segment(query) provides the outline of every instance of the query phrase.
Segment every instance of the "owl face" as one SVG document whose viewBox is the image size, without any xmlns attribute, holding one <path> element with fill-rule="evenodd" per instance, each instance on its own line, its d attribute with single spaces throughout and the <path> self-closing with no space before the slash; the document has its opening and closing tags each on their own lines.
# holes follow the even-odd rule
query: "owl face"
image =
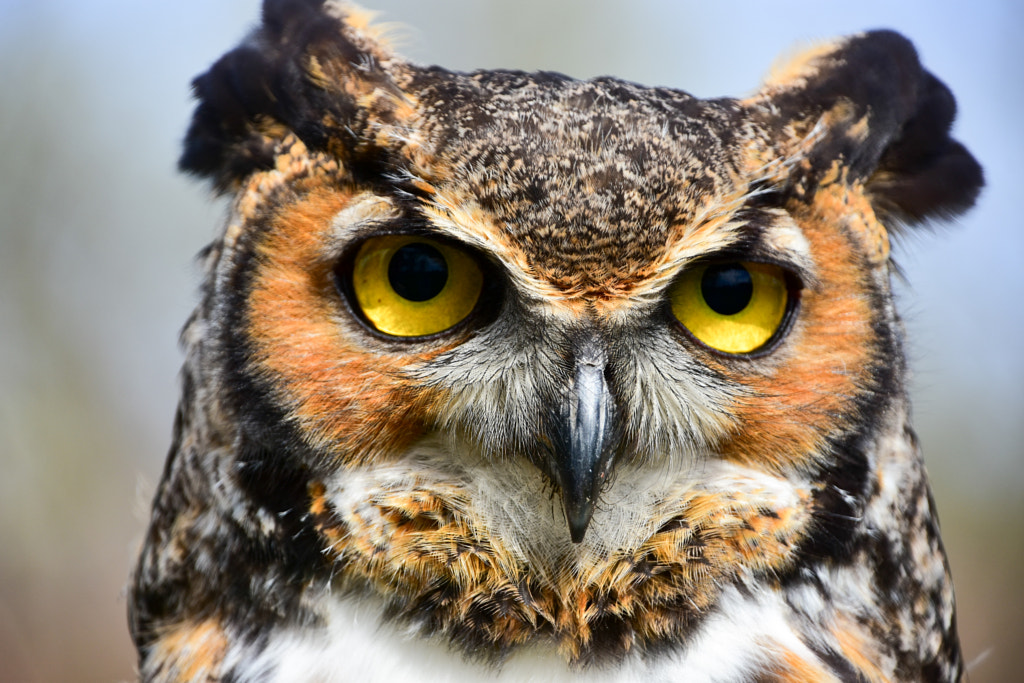
<svg viewBox="0 0 1024 683">
<path fill-rule="evenodd" d="M 870 33 L 823 46 L 795 60 L 747 100 L 707 100 L 609 79 L 579 82 L 560 75 L 493 71 L 464 74 L 410 65 L 391 54 L 357 13 L 326 3 L 268 3 L 262 30 L 195 82 L 199 103 L 181 164 L 235 196 L 230 220 L 206 256 L 209 275 L 189 341 L 193 400 L 183 414 L 181 448 L 196 454 L 220 448 L 226 463 L 224 513 L 262 549 L 227 540 L 209 562 L 232 552 L 289 587 L 273 597 L 282 612 L 319 614 L 314 597 L 339 586 L 381 601 L 383 612 L 473 654 L 498 657 L 543 640 L 576 665 L 686 639 L 718 608 L 730 587 L 780 581 L 813 561 L 846 561 L 862 550 L 854 541 L 869 501 L 881 491 L 878 444 L 905 428 L 901 331 L 889 294 L 888 226 L 967 207 L 981 182 L 976 162 L 947 134 L 954 108 L 946 88 L 920 67 L 909 43 L 893 33 Z M 212 514 L 188 488 L 165 483 L 167 519 L 175 507 Z M 165 558 L 159 572 L 189 571 Z M 211 459 L 181 468 L 209 473 Z M 151 545 L 173 544 L 170 531 Z"/>
</svg>

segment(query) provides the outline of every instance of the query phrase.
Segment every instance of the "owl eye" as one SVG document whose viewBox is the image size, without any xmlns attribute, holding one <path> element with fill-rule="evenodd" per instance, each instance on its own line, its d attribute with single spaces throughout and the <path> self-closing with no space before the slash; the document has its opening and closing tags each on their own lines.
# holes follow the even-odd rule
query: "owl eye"
<svg viewBox="0 0 1024 683">
<path fill-rule="evenodd" d="M 770 264 L 747 262 L 728 262 L 702 265 L 685 272 L 670 288 L 669 296 L 672 312 L 681 324 L 702 343 L 716 350 L 731 354 L 744 354 L 753 352 L 765 346 L 776 334 L 784 322 L 791 299 L 785 271 L 781 268 Z"/>
<path fill-rule="evenodd" d="M 368 239 L 358 250 L 352 264 L 351 290 L 356 304 L 367 321 L 381 333 L 398 337 L 421 337 L 445 331 L 465 319 L 475 308 L 483 288 L 483 275 L 476 261 L 463 250 L 445 243 L 416 235 L 388 235 Z"/>
</svg>

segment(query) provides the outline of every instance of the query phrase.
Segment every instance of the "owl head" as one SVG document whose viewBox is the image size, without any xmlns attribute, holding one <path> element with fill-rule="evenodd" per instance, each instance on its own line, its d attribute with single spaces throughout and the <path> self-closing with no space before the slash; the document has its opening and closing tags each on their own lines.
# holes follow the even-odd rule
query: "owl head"
<svg viewBox="0 0 1024 683">
<path fill-rule="evenodd" d="M 902 337 L 889 289 L 891 231 L 969 208 L 982 185 L 980 166 L 949 133 L 956 106 L 948 88 L 922 68 L 909 41 L 890 31 L 871 32 L 820 45 L 781 67 L 750 97 L 709 99 L 604 77 L 584 82 L 551 72 L 483 71 L 461 73 L 413 64 L 395 55 L 359 10 L 329 1 L 267 0 L 260 29 L 193 83 L 198 102 L 180 165 L 233 199 L 225 230 L 207 251 L 202 303 L 184 336 L 190 353 L 177 443 L 179 468 L 222 468 L 216 504 L 261 550 L 295 584 L 328 576 L 382 597 L 391 615 L 423 623 L 470 649 L 511 647 L 545 631 L 572 659 L 585 657 L 597 642 L 650 642 L 685 629 L 737 577 L 782 576 L 803 561 L 852 552 L 849 541 L 877 476 L 878 444 L 905 424 Z M 191 495 L 183 482 L 162 509 L 169 511 Z"/>
</svg>

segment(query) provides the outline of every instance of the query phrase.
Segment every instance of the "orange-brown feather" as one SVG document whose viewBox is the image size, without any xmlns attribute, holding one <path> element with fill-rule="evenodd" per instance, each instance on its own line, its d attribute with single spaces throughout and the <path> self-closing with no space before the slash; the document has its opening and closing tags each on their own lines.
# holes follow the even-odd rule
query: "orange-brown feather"
<svg viewBox="0 0 1024 683">
<path fill-rule="evenodd" d="M 229 645 L 229 638 L 218 623 L 212 618 L 204 621 L 182 623 L 168 629 L 154 642 L 149 666 L 161 672 L 160 681 L 194 682 L 219 680 L 221 665 Z"/>
<path fill-rule="evenodd" d="M 315 445 L 335 449 L 340 458 L 360 463 L 401 451 L 426 431 L 428 418 L 424 409 L 433 399 L 431 392 L 424 389 L 412 403 L 402 371 L 443 351 L 444 347 L 409 353 L 376 352 L 353 341 L 354 335 L 340 323 L 342 301 L 333 281 L 333 262 L 322 253 L 335 215 L 347 205 L 352 195 L 332 188 L 317 188 L 279 210 L 273 226 L 260 241 L 257 252 L 261 260 L 248 301 L 247 335 L 253 345 L 253 365 L 262 373 L 271 377 L 277 387 L 275 397 L 300 425 L 307 439 Z"/>
<path fill-rule="evenodd" d="M 816 194 L 813 203 L 792 202 L 788 209 L 809 243 L 818 272 L 818 285 L 802 293 L 799 318 L 785 343 L 769 362 L 749 364 L 750 371 L 736 377 L 736 382 L 750 388 L 750 393 L 740 397 L 735 408 L 739 430 L 722 448 L 725 456 L 751 466 L 766 466 L 775 470 L 814 467 L 827 452 L 823 447 L 826 439 L 849 427 L 843 417 L 855 414 L 852 409 L 856 395 L 869 385 L 873 364 L 885 360 L 874 357 L 872 322 L 877 314 L 870 298 L 872 272 L 864 270 L 865 258 L 857 230 L 849 228 L 851 212 L 860 208 L 861 193 L 836 183 Z M 719 363 L 722 373 L 731 371 Z"/>
</svg>

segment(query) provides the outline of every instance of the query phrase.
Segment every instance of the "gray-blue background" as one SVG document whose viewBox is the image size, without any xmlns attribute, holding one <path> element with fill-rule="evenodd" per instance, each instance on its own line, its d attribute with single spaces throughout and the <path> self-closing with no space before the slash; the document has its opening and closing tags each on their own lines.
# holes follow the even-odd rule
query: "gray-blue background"
<svg viewBox="0 0 1024 683">
<path fill-rule="evenodd" d="M 202 186 L 175 174 L 174 165 L 190 109 L 188 81 L 247 33 L 259 13 L 257 0 L 0 0 L 0 681 L 106 681 L 131 679 L 134 662 L 125 626 L 123 589 L 167 447 L 177 390 L 177 333 L 194 302 L 197 277 L 192 255 L 212 236 L 223 211 Z M 500 67 L 559 70 L 580 78 L 608 74 L 645 83 L 680 88 L 701 96 L 741 95 L 752 91 L 778 55 L 820 39 L 876 27 L 895 27 L 916 41 L 925 64 L 950 85 L 961 104 L 956 133 L 985 165 L 988 184 L 977 209 L 956 223 L 914 236 L 896 249 L 909 283 L 899 291 L 911 338 L 916 419 L 930 469 L 958 588 L 962 632 L 974 682 L 1014 680 L 1024 668 L 1024 597 L 1020 580 L 1024 549 L 1024 235 L 1017 203 L 1024 150 L 1021 117 L 1024 106 L 1024 6 L 1011 0 L 964 2 L 825 1 L 713 2 L 636 0 L 499 2 L 378 0 L 382 21 L 401 23 L 399 48 L 411 58 L 455 68 Z"/>
</svg>

